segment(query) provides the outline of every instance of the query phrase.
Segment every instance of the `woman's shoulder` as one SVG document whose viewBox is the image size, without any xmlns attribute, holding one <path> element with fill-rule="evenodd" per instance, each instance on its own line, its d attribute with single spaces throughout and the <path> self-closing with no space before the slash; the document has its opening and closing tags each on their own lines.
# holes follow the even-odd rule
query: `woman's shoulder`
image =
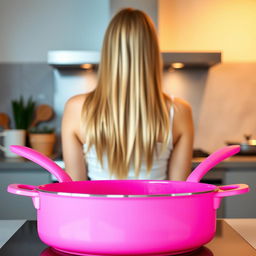
<svg viewBox="0 0 256 256">
<path fill-rule="evenodd" d="M 84 102 L 87 96 L 87 94 L 78 94 L 80 95 L 71 96 L 73 97 L 69 98 L 65 105 L 65 108 L 82 108 Z"/>
<path fill-rule="evenodd" d="M 189 103 L 185 100 L 181 98 L 177 97 L 171 97 L 169 96 L 171 100 L 171 105 L 174 109 L 174 114 L 173 121 L 174 119 L 173 126 L 173 140 L 175 145 L 181 135 L 186 134 L 191 134 L 192 137 L 193 129 L 193 122 L 192 109 Z"/>
<path fill-rule="evenodd" d="M 181 98 L 176 97 L 174 98 L 173 99 L 173 103 L 172 101 L 175 110 L 177 114 L 178 113 L 182 115 L 186 115 L 191 113 L 192 111 L 191 105 L 185 100 Z"/>
<path fill-rule="evenodd" d="M 62 122 L 62 129 L 65 130 L 65 129 L 71 131 L 78 137 L 82 144 L 82 137 L 80 133 L 81 115 L 83 107 L 84 102 L 87 96 L 87 94 L 78 94 L 80 95 L 71 96 L 73 97 L 69 98 L 65 105 L 65 107 Z"/>
<path fill-rule="evenodd" d="M 173 107 L 176 115 L 182 115 L 191 113 L 192 109 L 190 105 L 187 101 L 183 99 L 178 97 L 174 97 L 173 95 L 170 95 L 166 93 L 165 94 L 169 100 L 168 106 L 169 108 Z"/>
<path fill-rule="evenodd" d="M 174 124 L 175 130 L 183 130 L 188 128 L 186 127 L 190 127 L 193 121 L 192 110 L 191 105 L 185 100 L 181 98 L 172 96 L 167 94 L 167 95 L 171 100 L 171 107 L 173 107 L 174 111 Z"/>
<path fill-rule="evenodd" d="M 193 132 L 193 118 L 192 109 L 189 103 L 185 100 L 181 98 L 176 98 L 173 100 L 174 110 L 174 129 L 176 132 L 178 138 L 180 134 L 181 135 L 185 133 L 188 134 L 194 133 Z"/>
<path fill-rule="evenodd" d="M 80 94 L 70 97 L 65 104 L 64 114 L 65 113 L 71 113 L 69 114 L 74 115 L 74 113 L 81 113 L 81 112 L 83 108 L 84 102 L 88 94 Z M 78 115 L 78 116 L 80 120 L 80 115 Z"/>
<path fill-rule="evenodd" d="M 80 95 L 71 96 L 73 97 L 69 98 L 65 104 L 64 112 L 64 116 L 66 120 L 72 120 L 73 125 L 76 126 L 80 121 L 82 111 L 84 102 L 86 98 L 87 94 L 78 94 Z"/>
</svg>

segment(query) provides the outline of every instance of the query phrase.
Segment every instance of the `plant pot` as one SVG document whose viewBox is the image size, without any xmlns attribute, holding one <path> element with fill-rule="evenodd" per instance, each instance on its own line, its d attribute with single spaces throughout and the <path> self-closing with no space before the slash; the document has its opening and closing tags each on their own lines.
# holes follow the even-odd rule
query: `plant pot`
<svg viewBox="0 0 256 256">
<path fill-rule="evenodd" d="M 53 153 L 54 147 L 56 140 L 56 138 L 55 133 L 45 134 L 36 134 L 30 133 L 29 135 L 29 139 L 31 147 L 36 150 L 47 156 L 51 156 Z"/>
</svg>

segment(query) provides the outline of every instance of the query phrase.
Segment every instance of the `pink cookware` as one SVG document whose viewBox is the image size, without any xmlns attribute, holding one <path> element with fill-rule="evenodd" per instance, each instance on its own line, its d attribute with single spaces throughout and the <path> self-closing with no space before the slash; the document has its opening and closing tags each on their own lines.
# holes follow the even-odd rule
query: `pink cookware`
<svg viewBox="0 0 256 256">
<path fill-rule="evenodd" d="M 245 193 L 249 191 L 248 185 L 242 184 L 237 184 L 225 186 L 217 186 L 199 182 L 205 173 L 211 168 L 226 158 L 235 154 L 240 150 L 239 146 L 229 146 L 219 150 L 208 157 L 193 171 L 186 181 L 148 180 L 109 180 L 87 181 L 74 181 L 60 168 L 49 159 L 41 154 L 29 148 L 18 146 L 11 146 L 12 151 L 39 164 L 56 176 L 60 183 L 55 183 L 36 186 L 17 184 L 8 185 L 8 192 L 31 197 L 37 210 L 38 232 L 40 239 L 46 244 L 61 252 L 79 255 L 173 255 L 192 251 L 207 243 L 214 237 L 216 226 L 216 212 L 223 197 L 236 195 Z"/>
<path fill-rule="evenodd" d="M 186 253 L 181 255 L 184 256 L 214 256 L 212 251 L 208 248 L 204 246 L 203 246 L 198 249 L 192 252 Z M 70 254 L 64 253 L 56 250 L 53 248 L 49 247 L 45 249 L 40 253 L 40 256 L 71 256 Z"/>
</svg>

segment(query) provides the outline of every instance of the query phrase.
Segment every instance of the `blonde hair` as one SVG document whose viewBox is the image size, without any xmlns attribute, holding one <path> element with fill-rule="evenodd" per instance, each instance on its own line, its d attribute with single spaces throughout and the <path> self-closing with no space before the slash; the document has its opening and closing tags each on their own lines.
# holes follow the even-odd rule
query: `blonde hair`
<svg viewBox="0 0 256 256">
<path fill-rule="evenodd" d="M 164 149 L 168 144 L 170 137 L 169 111 L 166 102 L 172 100 L 162 93 L 162 62 L 156 32 L 152 21 L 144 12 L 128 8 L 122 10 L 114 16 L 109 25 L 105 34 L 101 56 L 101 60 L 98 75 L 98 81 L 96 89 L 87 95 L 86 99 L 83 106 L 82 117 L 82 123 L 84 135 L 84 140 L 88 145 L 88 151 L 93 144 L 95 146 L 98 158 L 103 166 L 103 154 L 106 153 L 108 161 L 108 166 L 111 175 L 115 175 L 119 179 L 126 179 L 131 165 L 135 168 L 135 173 L 138 178 L 142 162 L 145 160 L 148 172 L 152 168 L 154 152 L 160 137 Z"/>
</svg>

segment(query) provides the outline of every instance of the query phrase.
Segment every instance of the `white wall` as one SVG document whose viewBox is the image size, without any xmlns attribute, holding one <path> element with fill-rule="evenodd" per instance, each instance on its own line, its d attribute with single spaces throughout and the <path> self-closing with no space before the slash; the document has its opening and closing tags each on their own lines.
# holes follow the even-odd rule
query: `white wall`
<svg viewBox="0 0 256 256">
<path fill-rule="evenodd" d="M 145 12 L 151 17 L 154 22 L 156 27 L 157 27 L 158 23 L 158 0 L 110 0 L 110 8 L 111 16 L 112 16 L 118 11 L 123 8 L 131 7 L 132 8 L 139 9 Z"/>
<path fill-rule="evenodd" d="M 158 0 L 159 5 L 158 8 L 160 44 L 162 50 L 183 51 L 222 51 L 223 62 L 256 62 L 256 56 L 255 46 L 256 42 L 256 0 L 165 0 Z"/>
<path fill-rule="evenodd" d="M 46 62 L 48 50 L 100 50 L 105 29 L 109 21 L 109 0 L 17 0 L 0 0 L 0 62 Z"/>
<path fill-rule="evenodd" d="M 196 147 L 200 147 L 210 152 L 212 152 L 218 148 L 224 146 L 226 141 L 232 141 L 239 142 L 244 141 L 244 134 L 251 134 L 253 139 L 256 139 L 256 106 L 255 102 L 256 88 L 256 78 L 255 74 L 256 68 L 256 63 L 240 63 L 226 63 L 214 66 L 210 71 L 208 76 L 204 94 L 202 100 L 199 116 L 197 135 L 195 141 Z"/>
</svg>

